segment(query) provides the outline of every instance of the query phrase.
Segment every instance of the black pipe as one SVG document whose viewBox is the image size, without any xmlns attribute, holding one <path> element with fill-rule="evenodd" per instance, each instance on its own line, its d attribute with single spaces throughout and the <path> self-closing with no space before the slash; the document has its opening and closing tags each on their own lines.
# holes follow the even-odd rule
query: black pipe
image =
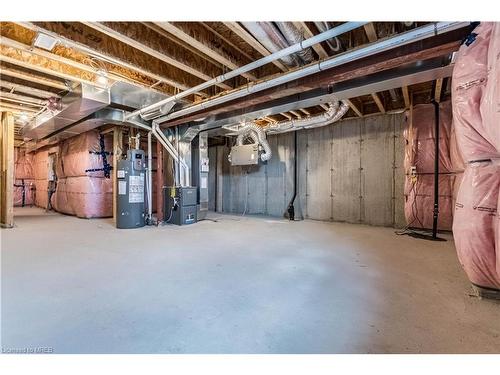
<svg viewBox="0 0 500 375">
<path fill-rule="evenodd" d="M 294 221 L 295 219 L 295 213 L 294 202 L 296 198 L 297 193 L 298 177 L 298 145 L 297 147 L 298 141 L 298 137 L 297 135 L 298 131 L 294 131 L 294 178 L 293 191 L 293 195 L 288 205 L 287 212 L 288 212 L 289 220 Z"/>
<path fill-rule="evenodd" d="M 433 99 L 432 104 L 434 105 L 435 119 L 435 148 L 434 171 L 434 202 L 433 217 L 432 238 L 435 239 L 437 238 L 437 231 L 439 211 L 439 150 L 439 136 L 440 124 L 439 103 Z"/>
</svg>

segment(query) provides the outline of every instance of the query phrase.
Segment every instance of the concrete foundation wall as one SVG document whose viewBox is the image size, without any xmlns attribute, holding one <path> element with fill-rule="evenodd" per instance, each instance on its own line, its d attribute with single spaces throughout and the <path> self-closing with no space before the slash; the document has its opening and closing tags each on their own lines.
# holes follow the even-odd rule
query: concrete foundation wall
<svg viewBox="0 0 500 375">
<path fill-rule="evenodd" d="M 326 221 L 340 221 L 385 226 L 404 227 L 404 171 L 403 167 L 404 141 L 402 134 L 404 127 L 404 113 L 347 120 L 328 126 L 298 132 L 298 171 L 299 175 L 298 194 L 295 206 L 297 217 Z M 210 209 L 222 212 L 260 214 L 275 216 L 283 216 L 293 192 L 294 146 L 294 132 L 268 136 L 274 157 L 267 163 L 248 167 L 232 167 L 227 160 L 229 148 L 225 146 L 211 147 L 209 151 L 210 167 L 209 187 Z"/>
</svg>

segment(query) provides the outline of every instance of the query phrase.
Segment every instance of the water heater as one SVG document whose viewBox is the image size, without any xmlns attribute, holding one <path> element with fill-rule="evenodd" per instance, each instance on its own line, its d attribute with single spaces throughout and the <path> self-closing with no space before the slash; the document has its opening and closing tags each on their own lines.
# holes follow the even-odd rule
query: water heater
<svg viewBox="0 0 500 375">
<path fill-rule="evenodd" d="M 141 150 L 132 149 L 127 151 L 127 158 L 122 160 L 118 161 L 116 174 L 117 180 L 117 211 L 116 224 L 117 228 L 132 228 L 143 227 L 145 224 L 145 175 L 146 171 L 145 162 L 145 153 Z"/>
</svg>

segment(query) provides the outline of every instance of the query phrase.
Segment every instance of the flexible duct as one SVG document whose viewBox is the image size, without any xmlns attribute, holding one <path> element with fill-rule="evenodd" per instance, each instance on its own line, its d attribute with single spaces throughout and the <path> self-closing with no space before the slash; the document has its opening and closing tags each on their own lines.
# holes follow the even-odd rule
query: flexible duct
<svg viewBox="0 0 500 375">
<path fill-rule="evenodd" d="M 287 41 L 289 45 L 291 45 L 302 42 L 304 38 L 301 32 L 295 26 L 292 22 L 275 22 L 281 32 Z M 311 48 L 307 48 L 297 52 L 297 54 L 305 64 L 312 62 L 314 59 L 313 54 Z"/>
<path fill-rule="evenodd" d="M 290 46 L 273 24 L 269 22 L 241 22 L 250 33 L 255 38 L 271 53 L 275 53 Z M 289 67 L 293 67 L 298 65 L 297 57 L 293 55 L 289 55 L 279 58 L 283 63 Z"/>
<path fill-rule="evenodd" d="M 335 36 L 336 37 L 332 38 L 335 42 L 335 43 L 330 40 L 331 39 L 325 41 L 333 52 L 337 52 L 340 51 L 341 47 L 341 43 L 339 39 Z M 330 29 L 330 25 L 326 22 L 314 22 L 314 23 L 320 32 L 324 32 L 329 30 Z"/>
<path fill-rule="evenodd" d="M 329 103 L 327 111 L 319 115 L 300 119 L 295 119 L 287 120 L 267 125 L 263 130 L 273 133 L 281 133 L 306 128 L 318 127 L 327 125 L 337 121 L 344 116 L 349 108 L 349 106 L 346 101 L 342 101 L 342 103 L 336 101 L 332 103 Z"/>
<path fill-rule="evenodd" d="M 242 144 L 244 137 L 251 136 L 253 140 L 256 135 L 256 140 L 262 147 L 264 151 L 260 156 L 261 160 L 264 161 L 270 160 L 272 156 L 272 151 L 266 137 L 266 133 L 264 129 L 258 125 L 254 123 L 246 123 L 244 126 L 237 130 L 238 137 L 237 139 L 238 145 Z"/>
<path fill-rule="evenodd" d="M 237 138 L 237 145 L 243 145 L 244 143 L 245 138 L 248 137 L 252 139 L 253 143 L 259 143 L 259 141 L 257 133 L 253 130 L 249 130 L 247 133 L 243 134 L 239 134 Z"/>
</svg>

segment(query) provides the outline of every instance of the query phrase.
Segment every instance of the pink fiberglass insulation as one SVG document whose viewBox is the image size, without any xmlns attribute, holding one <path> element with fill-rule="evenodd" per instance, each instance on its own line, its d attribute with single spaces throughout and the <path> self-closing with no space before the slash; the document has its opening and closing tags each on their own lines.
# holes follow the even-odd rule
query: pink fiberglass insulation
<svg viewBox="0 0 500 375">
<path fill-rule="evenodd" d="M 104 177 L 104 171 L 85 172 L 91 169 L 99 169 L 103 168 L 103 156 L 97 153 L 101 151 L 100 140 L 100 135 L 98 131 L 93 130 L 65 140 L 59 144 L 60 151 L 56 168 L 56 172 L 59 178 L 83 176 L 92 177 Z M 104 151 L 110 153 L 112 150 L 112 137 L 104 137 Z M 106 155 L 107 162 L 112 165 L 112 155 Z"/>
<path fill-rule="evenodd" d="M 488 69 L 488 47 L 496 43 L 490 40 L 494 23 L 482 23 L 474 30 L 475 40 L 471 43 L 462 45 L 458 53 L 452 79 L 452 95 L 454 122 L 456 129 L 458 149 L 466 162 L 462 182 L 459 188 L 454 213 L 453 231 L 457 253 L 464 270 L 472 283 L 480 287 L 500 289 L 500 270 L 496 244 L 498 244 L 498 218 L 497 211 L 500 180 L 499 153 L 494 144 L 494 129 L 498 129 L 498 122 L 492 122 L 495 113 L 491 108 L 495 101 L 485 98 L 493 90 L 489 79 L 493 77 Z M 496 31 L 493 37 L 498 38 Z"/>
<path fill-rule="evenodd" d="M 80 176 L 81 177 L 67 177 L 58 180 L 56 191 L 52 197 L 52 204 L 55 210 L 66 214 L 73 215 L 83 218 L 112 217 L 112 179 Z"/>
<path fill-rule="evenodd" d="M 34 204 L 34 188 L 35 190 L 34 180 L 30 179 L 23 179 L 17 180 L 16 178 L 14 185 L 14 206 L 30 206 Z"/>
<path fill-rule="evenodd" d="M 404 165 L 406 173 L 405 190 L 405 216 L 409 227 L 432 229 L 434 202 L 434 177 L 435 139 L 435 109 L 433 104 L 415 105 L 412 110 L 407 111 L 407 126 L 404 135 L 406 141 Z M 454 155 L 453 160 L 451 154 L 456 150 L 456 144 L 452 144 L 454 132 L 452 120 L 451 101 L 440 103 L 439 110 L 440 129 L 439 146 L 439 205 L 438 228 L 444 230 L 452 230 L 453 196 L 454 186 L 456 179 L 455 172 L 460 166 L 456 165 L 458 158 Z M 416 168 L 416 176 L 412 176 L 411 166 Z"/>
<path fill-rule="evenodd" d="M 413 110 L 407 111 L 408 125 L 404 132 L 404 136 L 407 142 L 404 161 L 405 170 L 409 173 L 410 167 L 415 166 L 418 173 L 434 173 L 435 137 L 435 122 L 434 105 L 430 104 L 421 104 L 413 107 Z M 450 172 L 452 170 L 449 145 L 452 121 L 451 108 L 450 102 L 448 101 L 440 104 L 440 109 L 439 166 L 440 173 Z"/>
<path fill-rule="evenodd" d="M 417 176 L 416 180 L 408 177 L 405 182 L 405 217 L 409 227 L 424 228 L 432 228 L 433 220 L 434 196 L 434 175 L 421 175 Z M 439 194 L 438 198 L 439 206 L 438 229 L 443 230 L 452 230 L 452 224 L 453 184 L 455 179 L 455 175 L 439 175 Z"/>
<path fill-rule="evenodd" d="M 488 70 L 488 49 L 493 23 L 481 23 L 473 32 L 477 34 L 474 41 L 468 46 L 464 43 L 458 51 L 452 78 L 453 115 L 457 138 L 461 154 L 466 162 L 493 158 L 498 157 L 498 153 L 490 140 L 488 128 L 482 120 L 480 109 L 481 100 L 486 89 Z"/>
<path fill-rule="evenodd" d="M 34 157 L 33 153 L 26 153 L 24 149 L 18 148 L 16 147 L 14 150 L 14 161 L 15 179 L 33 179 L 34 175 L 33 164 L 33 157 Z"/>
<path fill-rule="evenodd" d="M 498 153 L 500 153 L 500 23 L 494 23 L 492 30 L 488 52 L 488 60 L 487 65 L 488 73 L 486 86 L 482 97 L 480 110 L 483 121 L 487 139 L 495 148 Z"/>
<path fill-rule="evenodd" d="M 471 282 L 478 286 L 483 287 L 500 289 L 500 269 L 499 258 L 496 253 L 495 244 L 495 232 L 498 228 L 497 206 L 500 183 L 500 166 L 496 163 L 485 162 L 481 163 L 474 163 L 467 167 L 464 173 L 463 180 L 459 191 L 455 208 L 453 228 L 455 244 L 460 262 Z"/>
</svg>

